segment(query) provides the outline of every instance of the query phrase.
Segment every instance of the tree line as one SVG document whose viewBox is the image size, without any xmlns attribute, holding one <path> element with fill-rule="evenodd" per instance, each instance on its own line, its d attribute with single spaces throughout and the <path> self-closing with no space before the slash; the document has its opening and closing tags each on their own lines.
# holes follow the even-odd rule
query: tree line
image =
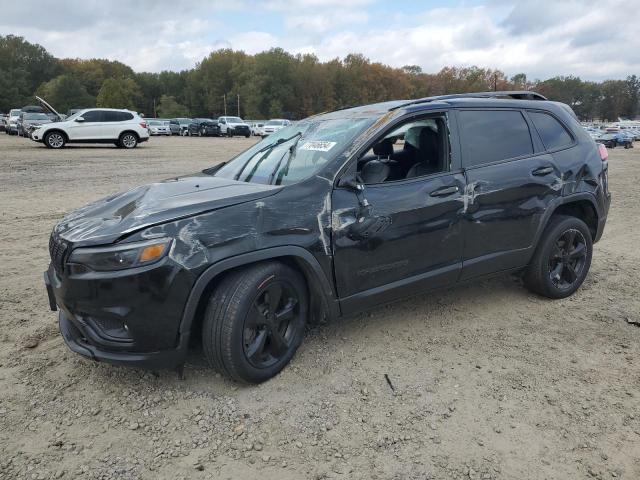
<svg viewBox="0 0 640 480">
<path fill-rule="evenodd" d="M 551 99 L 569 104 L 581 119 L 614 121 L 621 117 L 634 119 L 640 112 L 640 80 L 636 75 L 599 82 L 586 81 L 574 76 L 560 76 L 544 80 L 530 80 L 522 73 L 509 77 L 500 70 L 476 67 L 446 67 L 436 73 L 426 73 L 413 64 L 398 69 L 372 61 L 360 54 L 350 54 L 343 58 L 322 62 L 312 54 L 293 55 L 277 47 L 254 55 L 230 49 L 213 51 L 192 69 L 183 71 L 137 72 L 121 62 L 102 59 L 57 59 L 41 46 L 14 35 L 0 36 L 0 113 L 34 103 L 34 95 L 42 96 L 63 114 L 71 108 L 94 107 L 128 108 L 149 116 L 168 117 L 216 117 L 226 113 L 247 118 L 283 118 L 298 119 L 324 111 L 394 99 L 409 99 L 444 94 L 496 90 L 535 90 Z"/>
</svg>

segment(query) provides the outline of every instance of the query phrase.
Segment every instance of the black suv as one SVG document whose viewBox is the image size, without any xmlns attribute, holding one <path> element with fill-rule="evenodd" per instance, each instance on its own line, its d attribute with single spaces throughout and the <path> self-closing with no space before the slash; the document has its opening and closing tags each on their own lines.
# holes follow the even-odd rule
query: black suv
<svg viewBox="0 0 640 480">
<path fill-rule="evenodd" d="M 59 308 L 59 327 L 70 349 L 95 360 L 132 365 L 181 368 L 190 344 L 201 342 L 210 365 L 234 380 L 260 382 L 272 377 L 290 361 L 301 341 L 307 321 L 352 314 L 399 298 L 500 272 L 523 272 L 524 282 L 532 291 L 552 299 L 570 296 L 583 282 L 590 266 L 593 245 L 602 235 L 610 202 L 606 149 L 593 141 L 566 105 L 549 101 L 533 92 L 490 92 L 381 103 L 314 116 L 283 129 L 230 160 L 199 173 L 141 187 L 106 198 L 71 213 L 55 227 L 50 239 L 51 264 L 45 275 L 51 309 Z"/>
<path fill-rule="evenodd" d="M 189 124 L 187 128 L 187 135 L 192 136 L 220 136 L 220 127 L 217 121 L 212 119 L 200 118 L 195 118 Z"/>
</svg>

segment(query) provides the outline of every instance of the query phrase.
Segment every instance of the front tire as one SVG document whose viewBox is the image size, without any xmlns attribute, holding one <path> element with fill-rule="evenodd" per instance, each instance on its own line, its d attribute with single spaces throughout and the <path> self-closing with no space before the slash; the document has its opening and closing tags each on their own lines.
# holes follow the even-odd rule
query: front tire
<svg viewBox="0 0 640 480">
<path fill-rule="evenodd" d="M 210 365 L 221 373 L 236 381 L 248 383 L 260 383 L 273 377 L 287 365 L 295 353 L 302 340 L 308 312 L 308 295 L 305 281 L 301 274 L 280 262 L 264 262 L 231 273 L 225 277 L 212 294 L 205 315 L 202 335 L 204 352 Z"/>
<path fill-rule="evenodd" d="M 48 148 L 57 149 L 62 148 L 66 144 L 66 140 L 63 134 L 59 132 L 56 131 L 45 134 L 44 139 L 44 143 Z"/>
<path fill-rule="evenodd" d="M 129 132 L 125 132 L 119 136 L 119 143 L 121 147 L 128 149 L 132 149 L 136 147 L 138 143 L 138 137 L 133 133 Z"/>
<path fill-rule="evenodd" d="M 592 258 L 593 246 L 591 233 L 585 222 L 575 217 L 558 215 L 553 217 L 544 231 L 532 260 L 525 273 L 524 282 L 528 289 L 543 296 L 554 299 L 566 298 L 574 293 L 582 284 L 589 270 Z"/>
</svg>

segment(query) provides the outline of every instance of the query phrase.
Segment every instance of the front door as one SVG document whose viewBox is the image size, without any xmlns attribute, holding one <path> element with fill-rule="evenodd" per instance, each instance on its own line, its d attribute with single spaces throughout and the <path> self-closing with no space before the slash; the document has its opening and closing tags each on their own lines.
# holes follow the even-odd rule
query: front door
<svg viewBox="0 0 640 480">
<path fill-rule="evenodd" d="M 358 164 L 358 182 L 363 186 L 361 191 L 354 191 L 353 186 L 335 188 L 332 198 L 332 228 L 335 278 L 343 312 L 348 313 L 414 293 L 454 283 L 459 275 L 462 263 L 462 244 L 461 217 L 464 205 L 465 176 L 451 160 L 447 119 L 443 113 L 439 118 L 413 119 L 400 125 L 378 138 L 369 153 L 360 158 Z"/>
<path fill-rule="evenodd" d="M 91 110 L 82 114 L 83 121 L 73 121 L 71 125 L 67 129 L 70 140 L 95 140 L 104 138 L 103 127 L 103 112 L 100 110 Z"/>
</svg>

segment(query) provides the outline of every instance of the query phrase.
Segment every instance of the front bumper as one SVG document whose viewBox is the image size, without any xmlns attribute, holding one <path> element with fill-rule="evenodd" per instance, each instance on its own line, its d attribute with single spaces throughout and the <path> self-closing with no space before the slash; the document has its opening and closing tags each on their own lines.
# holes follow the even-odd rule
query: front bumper
<svg viewBox="0 0 640 480">
<path fill-rule="evenodd" d="M 250 135 L 251 135 L 251 133 L 250 128 L 246 127 L 229 127 L 228 132 L 233 135 L 243 136 Z"/>
<path fill-rule="evenodd" d="M 97 361 L 157 369 L 175 367 L 184 363 L 188 347 L 189 333 L 179 334 L 183 310 L 191 285 L 169 263 L 158 267 L 124 274 L 119 273 L 80 278 L 58 273 L 52 264 L 43 275 L 51 310 L 59 310 L 59 329 L 70 350 Z"/>
<path fill-rule="evenodd" d="M 136 352 L 114 352 L 102 350 L 91 344 L 89 339 L 85 336 L 78 326 L 72 322 L 64 312 L 60 310 L 58 319 L 60 332 L 66 344 L 72 351 L 92 360 L 106 363 L 152 369 L 169 369 L 177 367 L 185 363 L 186 351 L 180 347 L 173 349 L 154 352 L 134 353 Z"/>
</svg>

